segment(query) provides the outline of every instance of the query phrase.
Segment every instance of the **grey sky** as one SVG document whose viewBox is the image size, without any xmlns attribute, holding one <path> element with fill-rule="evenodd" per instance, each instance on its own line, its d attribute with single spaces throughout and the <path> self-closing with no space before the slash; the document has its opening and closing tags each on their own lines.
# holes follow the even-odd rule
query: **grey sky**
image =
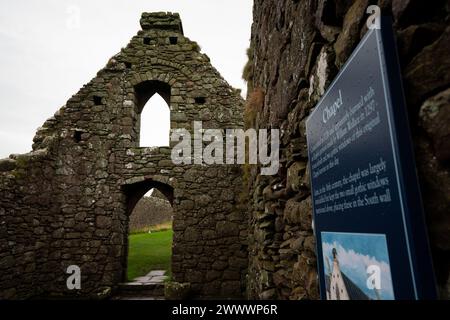
<svg viewBox="0 0 450 320">
<path fill-rule="evenodd" d="M 185 36 L 199 43 L 203 50 L 211 59 L 212 63 L 232 86 L 245 90 L 245 85 L 241 77 L 243 67 L 246 61 L 245 53 L 249 43 L 252 15 L 252 0 L 129 0 L 125 1 L 97 0 L 13 0 L 15 1 L 0 1 L 0 159 L 12 153 L 23 153 L 31 150 L 32 139 L 37 128 L 58 109 L 105 65 L 108 59 L 124 47 L 140 28 L 139 23 L 140 13 L 146 11 L 164 11 L 179 12 L 182 18 Z M 73 17 L 80 12 L 79 27 Z"/>
</svg>

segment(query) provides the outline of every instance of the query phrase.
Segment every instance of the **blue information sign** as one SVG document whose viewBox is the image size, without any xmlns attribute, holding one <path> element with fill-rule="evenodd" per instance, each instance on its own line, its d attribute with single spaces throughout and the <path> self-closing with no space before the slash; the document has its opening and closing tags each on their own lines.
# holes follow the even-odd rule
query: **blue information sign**
<svg viewBox="0 0 450 320">
<path fill-rule="evenodd" d="M 369 30 L 319 102 L 307 120 L 307 134 L 314 216 L 314 229 L 316 237 L 321 295 L 322 299 L 436 299 L 435 284 L 413 154 L 393 32 L 390 20 L 382 17 L 381 28 Z"/>
</svg>

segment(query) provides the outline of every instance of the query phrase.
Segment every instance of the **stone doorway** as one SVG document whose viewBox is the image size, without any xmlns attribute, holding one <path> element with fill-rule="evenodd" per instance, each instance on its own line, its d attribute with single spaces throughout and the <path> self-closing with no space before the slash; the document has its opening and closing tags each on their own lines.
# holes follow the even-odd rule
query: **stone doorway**
<svg viewBox="0 0 450 320">
<path fill-rule="evenodd" d="M 156 194 L 155 199 L 159 199 L 164 198 L 171 206 L 173 205 L 174 193 L 173 187 L 163 183 L 149 179 L 146 180 L 130 185 L 123 188 L 127 199 L 127 218 L 126 224 L 124 227 L 124 256 L 122 259 L 123 270 L 122 279 L 125 282 L 134 280 L 128 277 L 128 263 L 130 243 L 129 244 L 130 234 L 130 218 L 135 212 L 136 207 L 142 210 L 146 210 L 145 204 L 141 201 L 148 201 L 151 199 L 144 199 L 150 195 L 150 191 Z M 152 212 L 145 212 L 145 214 L 155 214 Z M 171 220 L 173 221 L 173 209 Z M 148 250 L 153 250 L 149 246 Z M 148 270 L 148 272 L 155 271 L 153 270 Z M 140 276 L 145 276 L 146 273 Z"/>
<path fill-rule="evenodd" d="M 128 281 L 142 280 L 149 274 L 153 274 L 154 271 L 163 271 L 166 279 L 170 279 L 171 271 L 173 232 L 172 224 L 173 216 L 173 209 L 171 204 L 163 194 L 156 189 L 152 189 L 139 200 L 129 218 L 127 277 Z"/>
</svg>

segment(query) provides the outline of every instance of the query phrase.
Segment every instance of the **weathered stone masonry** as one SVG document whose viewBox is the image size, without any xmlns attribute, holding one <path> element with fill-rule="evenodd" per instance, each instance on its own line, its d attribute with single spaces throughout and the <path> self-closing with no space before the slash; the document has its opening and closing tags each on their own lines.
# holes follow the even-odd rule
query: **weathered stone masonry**
<svg viewBox="0 0 450 320">
<path fill-rule="evenodd" d="M 369 4 L 379 4 L 383 13 L 393 15 L 412 133 L 435 267 L 441 298 L 450 298 L 450 181 L 449 168 L 450 104 L 449 1 L 395 0 L 370 1 L 366 0 L 255 0 L 251 47 L 245 73 L 249 88 L 245 118 L 246 124 L 258 128 L 281 128 L 281 169 L 276 176 L 260 176 L 256 166 L 232 167 L 173 166 L 169 158 L 170 148 L 149 149 L 138 148 L 139 114 L 143 105 L 154 92 L 158 92 L 171 105 L 171 128 L 191 127 L 193 120 L 203 120 L 204 128 L 242 127 L 242 101 L 210 65 L 206 56 L 198 52 L 198 46 L 184 37 L 178 15 L 145 13 L 141 20 L 142 30 L 121 53 L 112 58 L 106 67 L 39 130 L 34 141 L 33 152 L 0 160 L 0 298 L 22 298 L 51 295 L 92 297 L 106 294 L 124 277 L 127 249 L 128 215 L 139 197 L 155 186 L 172 201 L 175 214 L 174 222 L 173 275 L 175 281 L 190 282 L 197 294 L 205 296 L 238 296 L 246 289 L 248 298 L 265 299 L 318 299 L 315 245 L 311 227 L 311 203 L 305 131 L 306 118 L 366 31 L 366 9 Z M 66 269 L 71 263 L 82 266 L 82 291 L 68 292 L 65 285 Z M 248 192 L 248 224 L 239 202 Z M 242 182 L 249 187 L 242 191 Z"/>
<path fill-rule="evenodd" d="M 249 189 L 249 257 L 248 294 L 250 298 L 265 299 L 318 299 L 318 287 L 314 238 L 311 228 L 311 203 L 305 131 L 305 120 L 367 30 L 364 24 L 367 18 L 366 9 L 370 4 L 379 4 L 383 14 L 392 15 L 396 34 L 414 145 L 436 274 L 441 298 L 450 298 L 450 177 L 449 172 L 450 144 L 450 34 L 449 19 L 450 5 L 448 1 L 394 0 L 369 1 L 365 0 L 307 0 L 303 1 L 287 0 L 255 0 L 249 61 L 243 76 L 248 80 L 249 92 L 246 111 L 246 121 L 262 128 L 281 128 L 281 168 L 277 176 L 269 177 L 259 176 L 256 167 L 248 168 L 246 176 Z"/>
<path fill-rule="evenodd" d="M 210 64 L 208 57 L 200 52 L 197 44 L 184 37 L 180 19 L 177 14 L 163 13 L 143 13 L 141 20 L 142 29 L 121 52 L 111 58 L 106 66 L 39 129 L 33 141 L 33 151 L 27 154 L 10 156 L 0 162 L 0 298 L 20 298 L 56 296 L 70 296 L 93 297 L 106 295 L 122 281 L 126 273 L 128 217 L 139 198 L 155 186 L 170 199 L 174 208 L 173 281 L 189 282 L 195 295 L 237 297 L 242 296 L 247 263 L 247 233 L 245 212 L 237 205 L 242 186 L 240 168 L 236 166 L 174 166 L 170 158 L 171 148 L 138 148 L 140 113 L 147 100 L 155 93 L 160 94 L 170 106 L 171 128 L 192 128 L 193 120 L 203 120 L 203 128 L 233 128 L 242 127 L 243 102 L 238 91 L 231 88 Z M 80 265 L 82 274 L 82 290 L 69 291 L 66 287 L 66 270 L 69 265 Z"/>
</svg>

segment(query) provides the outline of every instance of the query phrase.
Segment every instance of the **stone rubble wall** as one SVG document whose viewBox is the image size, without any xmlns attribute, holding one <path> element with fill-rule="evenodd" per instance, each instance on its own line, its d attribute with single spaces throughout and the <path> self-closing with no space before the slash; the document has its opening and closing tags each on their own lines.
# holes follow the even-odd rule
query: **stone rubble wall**
<svg viewBox="0 0 450 320">
<path fill-rule="evenodd" d="M 129 223 L 129 228 L 130 232 L 144 232 L 148 231 L 150 227 L 159 225 L 164 224 L 171 223 L 173 214 L 173 209 L 169 201 L 165 199 L 163 195 L 161 197 L 157 197 L 153 196 L 145 196 L 137 203 L 135 208 L 130 216 Z"/>
<path fill-rule="evenodd" d="M 184 36 L 179 14 L 163 13 L 143 13 L 141 20 L 142 29 L 121 52 L 111 58 L 103 69 L 48 120 L 39 128 L 33 141 L 33 152 L 23 155 L 14 155 L 0 162 L 0 299 L 9 299 L 37 297 L 106 297 L 125 279 L 126 269 L 129 214 L 132 208 L 132 199 L 155 187 L 170 197 L 174 209 L 173 281 L 190 282 L 193 296 L 212 297 L 241 297 L 244 288 L 247 260 L 246 236 L 247 232 L 245 211 L 238 202 L 242 187 L 240 166 L 207 166 L 193 165 L 175 166 L 170 159 L 170 148 L 139 148 L 140 113 L 144 102 L 155 92 L 159 93 L 170 105 L 171 128 L 186 128 L 192 131 L 192 120 L 203 120 L 203 128 L 238 128 L 243 126 L 242 119 L 243 101 L 238 90 L 232 89 L 211 65 L 207 56 L 201 53 L 198 45 Z M 78 265 L 81 269 L 81 290 L 68 290 L 66 286 L 66 270 L 69 265 Z"/>
<path fill-rule="evenodd" d="M 248 297 L 259 299 L 319 299 L 314 238 L 311 227 L 311 202 L 305 129 L 305 120 L 367 30 L 365 23 L 367 18 L 366 9 L 370 4 L 379 4 L 383 14 L 392 15 L 396 34 L 410 122 L 436 274 L 441 298 L 450 298 L 450 178 L 449 171 L 450 149 L 450 121 L 449 112 L 450 92 L 449 17 L 450 5 L 448 1 L 388 0 L 373 1 L 363 0 L 308 0 L 304 1 L 288 0 L 255 0 L 249 61 L 243 75 L 248 81 L 249 93 L 246 112 L 249 122 L 261 128 L 281 128 L 281 168 L 276 176 L 260 176 L 256 167 L 248 167 L 244 175 L 249 191 L 249 248 Z"/>
</svg>

